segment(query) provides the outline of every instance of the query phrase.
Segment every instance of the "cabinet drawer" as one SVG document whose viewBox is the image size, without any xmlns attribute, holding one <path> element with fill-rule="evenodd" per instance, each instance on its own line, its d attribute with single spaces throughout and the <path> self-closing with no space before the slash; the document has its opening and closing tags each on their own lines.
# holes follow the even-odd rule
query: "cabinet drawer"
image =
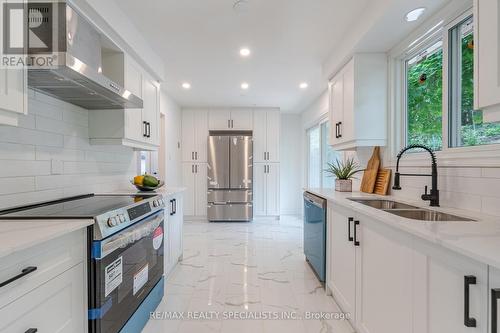
<svg viewBox="0 0 500 333">
<path fill-rule="evenodd" d="M 21 333 L 28 332 L 29 329 L 36 329 L 41 333 L 45 332 L 50 333 L 56 332 L 61 333 L 81 333 L 85 332 L 87 323 L 85 314 L 86 310 L 84 268 L 83 262 L 54 278 L 13 302 L 6 306 L 0 309 L 0 333 Z"/>
<path fill-rule="evenodd" d="M 19 275 L 22 271 L 28 267 L 36 267 L 36 270 L 0 288 L 0 308 L 1 308 L 57 276 L 79 263 L 83 262 L 86 255 L 86 228 L 53 240 L 16 253 L 10 256 L 0 259 L 0 283 L 1 283 Z"/>
</svg>

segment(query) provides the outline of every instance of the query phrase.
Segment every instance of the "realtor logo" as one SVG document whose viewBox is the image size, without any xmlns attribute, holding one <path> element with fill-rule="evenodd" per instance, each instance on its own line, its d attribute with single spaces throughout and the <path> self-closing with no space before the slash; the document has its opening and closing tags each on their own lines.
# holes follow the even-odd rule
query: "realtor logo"
<svg viewBox="0 0 500 333">
<path fill-rule="evenodd" d="M 58 8 L 57 3 L 14 3 L 11 1 L 0 0 L 2 2 L 2 26 L 0 27 L 3 31 L 2 37 L 2 66 L 50 66 L 54 61 L 57 50 L 58 42 L 54 43 L 57 38 L 57 22 L 53 19 L 58 17 Z"/>
</svg>

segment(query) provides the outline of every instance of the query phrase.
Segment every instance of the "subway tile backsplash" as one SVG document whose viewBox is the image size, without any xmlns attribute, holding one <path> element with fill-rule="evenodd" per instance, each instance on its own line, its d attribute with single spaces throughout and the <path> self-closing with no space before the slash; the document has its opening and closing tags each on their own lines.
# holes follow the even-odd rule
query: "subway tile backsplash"
<svg viewBox="0 0 500 333">
<path fill-rule="evenodd" d="M 99 111 L 89 111 L 30 90 L 29 101 L 29 115 L 21 117 L 19 127 L 0 126 L 0 208 L 20 205 L 74 195 L 97 192 L 104 192 L 127 188 L 132 189 L 129 181 L 136 173 L 137 155 L 132 149 L 119 146 L 90 146 L 88 135 L 88 122 L 89 112 Z"/>
</svg>

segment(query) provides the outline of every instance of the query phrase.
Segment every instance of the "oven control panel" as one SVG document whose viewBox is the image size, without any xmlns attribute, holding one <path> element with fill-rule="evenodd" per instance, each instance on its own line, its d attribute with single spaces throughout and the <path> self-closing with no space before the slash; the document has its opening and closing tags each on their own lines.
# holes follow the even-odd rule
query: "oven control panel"
<svg viewBox="0 0 500 333">
<path fill-rule="evenodd" d="M 132 206 L 122 208 L 122 209 L 111 211 L 96 218 L 97 226 L 99 230 L 94 230 L 94 239 L 103 239 L 125 228 L 151 213 L 161 210 L 166 206 L 161 196 L 156 196 L 149 199 L 143 200 Z"/>
</svg>

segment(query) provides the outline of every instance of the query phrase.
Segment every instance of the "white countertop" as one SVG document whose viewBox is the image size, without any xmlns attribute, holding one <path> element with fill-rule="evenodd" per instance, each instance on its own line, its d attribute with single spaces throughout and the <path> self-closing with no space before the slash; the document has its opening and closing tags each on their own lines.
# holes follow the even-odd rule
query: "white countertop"
<svg viewBox="0 0 500 333">
<path fill-rule="evenodd" d="M 324 198 L 331 202 L 351 209 L 357 212 L 367 215 L 376 220 L 449 249 L 483 263 L 500 268 L 500 217 L 489 216 L 474 212 L 450 208 L 439 208 L 424 206 L 422 204 L 388 196 L 378 196 L 358 192 L 348 193 L 337 192 L 332 189 L 314 189 L 306 188 L 305 190 Z M 349 198 L 376 198 L 392 200 L 416 206 L 422 208 L 439 211 L 473 219 L 478 222 L 440 222 L 418 221 L 404 218 L 349 200 Z"/>
<path fill-rule="evenodd" d="M 0 259 L 15 252 L 23 250 L 54 239 L 86 227 L 94 223 L 94 219 L 86 219 L 68 220 L 57 219 L 53 220 L 0 220 Z"/>
</svg>

